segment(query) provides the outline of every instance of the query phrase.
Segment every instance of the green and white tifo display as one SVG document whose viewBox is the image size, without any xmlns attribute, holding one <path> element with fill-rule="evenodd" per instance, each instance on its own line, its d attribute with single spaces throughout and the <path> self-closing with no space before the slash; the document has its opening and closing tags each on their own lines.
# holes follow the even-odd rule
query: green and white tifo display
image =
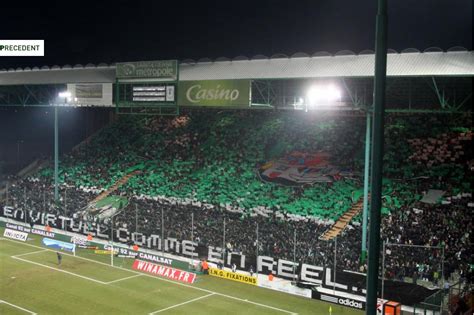
<svg viewBox="0 0 474 315">
<path fill-rule="evenodd" d="M 0 311 L 7 313 L 83 314 L 92 311 L 104 314 L 361 314 L 365 307 L 366 262 L 361 254 L 362 217 L 366 117 L 362 115 L 341 115 L 272 110 L 208 110 L 188 109 L 173 117 L 143 116 L 120 116 L 72 153 L 59 158 L 59 201 L 53 201 L 53 168 L 47 165 L 10 185 L 0 210 L 1 233 L 0 246 Z M 381 233 L 386 249 L 382 254 L 383 287 L 378 304 L 413 312 L 420 304 L 441 305 L 436 298 L 446 283 L 453 283 L 471 275 L 470 246 L 473 169 L 471 116 L 467 114 L 412 114 L 386 114 Z"/>
</svg>

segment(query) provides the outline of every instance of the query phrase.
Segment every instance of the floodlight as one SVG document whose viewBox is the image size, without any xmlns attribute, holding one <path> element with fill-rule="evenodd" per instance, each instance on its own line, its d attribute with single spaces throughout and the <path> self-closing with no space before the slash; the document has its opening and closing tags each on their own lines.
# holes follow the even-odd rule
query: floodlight
<svg viewBox="0 0 474 315">
<path fill-rule="evenodd" d="M 62 91 L 64 92 L 59 92 L 58 95 L 58 97 L 63 98 L 69 98 L 67 99 L 71 98 L 71 93 L 68 91 Z"/>
<path fill-rule="evenodd" d="M 326 85 L 324 86 L 314 86 L 309 89 L 306 95 L 307 104 L 311 106 L 326 105 L 333 105 L 335 101 L 340 101 L 341 97 L 341 91 L 333 85 Z"/>
</svg>

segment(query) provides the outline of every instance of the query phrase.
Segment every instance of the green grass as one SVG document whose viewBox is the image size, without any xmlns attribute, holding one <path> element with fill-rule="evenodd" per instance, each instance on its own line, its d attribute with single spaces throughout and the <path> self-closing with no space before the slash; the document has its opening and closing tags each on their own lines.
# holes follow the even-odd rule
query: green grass
<svg viewBox="0 0 474 315">
<path fill-rule="evenodd" d="M 189 286 L 136 272 L 130 269 L 131 260 L 120 259 L 115 261 L 115 267 L 110 266 L 110 257 L 94 254 L 84 251 L 79 251 L 76 257 L 64 253 L 62 265 L 58 266 L 55 252 L 40 246 L 41 236 L 32 235 L 33 239 L 29 239 L 26 243 L 0 238 L 0 300 L 39 314 L 147 314 L 161 310 L 161 314 L 328 314 L 329 304 L 296 296 L 213 277 L 199 275 L 195 283 Z M 29 314 L 27 312 L 0 301 L 0 314 Z M 362 314 L 362 312 L 338 306 L 332 305 L 333 314 Z"/>
</svg>

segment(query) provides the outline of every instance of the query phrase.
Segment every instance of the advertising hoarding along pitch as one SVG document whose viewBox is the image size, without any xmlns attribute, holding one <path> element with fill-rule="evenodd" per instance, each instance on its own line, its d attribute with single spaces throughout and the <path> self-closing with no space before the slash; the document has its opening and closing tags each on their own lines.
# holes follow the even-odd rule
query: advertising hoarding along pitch
<svg viewBox="0 0 474 315">
<path fill-rule="evenodd" d="M 199 106 L 222 107 L 249 107 L 250 103 L 250 80 L 208 80 L 204 81 L 179 81 L 178 98 L 178 105 L 183 106 Z"/>
<path fill-rule="evenodd" d="M 209 275 L 218 277 L 226 279 L 244 283 L 253 285 L 257 285 L 257 278 L 253 276 L 248 276 L 240 273 L 232 272 L 215 268 L 209 268 Z"/>
<path fill-rule="evenodd" d="M 4 237 L 10 238 L 12 239 L 19 240 L 24 242 L 27 241 L 28 235 L 28 233 L 18 231 L 7 228 L 4 231 Z"/>
<path fill-rule="evenodd" d="M 193 283 L 196 277 L 196 274 L 178 269 L 173 268 L 139 260 L 135 260 L 132 266 L 133 269 L 136 270 L 167 278 L 173 280 L 188 283 Z"/>
<path fill-rule="evenodd" d="M 208 261 L 215 264 L 223 262 L 225 267 L 230 267 L 233 262 L 237 265 L 237 269 L 246 272 L 251 266 L 255 266 L 259 275 L 273 273 L 276 277 L 293 281 L 297 274 L 300 286 L 311 289 L 316 288 L 328 292 L 321 291 L 327 298 L 330 289 L 335 296 L 345 299 L 358 297 L 363 300 L 366 294 L 365 285 L 366 279 L 365 275 L 348 271 L 336 271 L 336 278 L 332 268 L 295 262 L 269 256 L 248 257 L 243 253 L 226 252 L 225 262 L 222 261 L 222 248 L 210 244 L 199 245 L 191 240 L 171 238 L 162 239 L 160 234 L 145 234 L 131 231 L 123 227 L 114 229 L 114 238 L 125 247 L 130 242 L 155 253 L 153 256 L 143 252 L 143 256 L 137 256 L 134 251 L 126 250 L 121 247 L 119 251 L 114 248 L 119 255 L 133 256 L 137 258 L 170 265 L 185 271 L 189 266 L 188 262 L 182 261 L 180 257 L 184 259 L 203 257 Z M 111 235 L 107 231 L 107 226 L 99 222 L 89 222 L 81 218 L 68 217 L 56 214 L 32 210 L 28 212 L 29 218 L 36 224 L 75 233 L 93 236 L 102 240 L 109 240 Z M 386 280 L 385 287 L 388 297 L 391 292 L 399 297 L 400 304 L 412 305 L 421 301 L 432 295 L 434 291 L 415 284 Z M 12 220 L 24 223 L 24 210 L 6 206 L 0 207 L 0 226 L 7 220 L 6 227 L 24 232 L 30 232 L 30 228 L 8 222 Z M 44 233 L 55 233 L 32 229 L 31 231 L 40 235 Z M 162 257 L 158 252 L 167 253 L 166 257 Z M 341 301 L 343 305 L 355 303 Z M 61 239 L 70 241 L 71 237 Z M 263 284 L 262 280 L 257 282 Z M 56 237 L 61 237 L 58 233 Z M 292 269 L 296 266 L 296 270 Z"/>
<path fill-rule="evenodd" d="M 65 242 L 48 238 L 43 238 L 42 242 L 45 246 L 53 248 L 59 250 L 63 250 L 73 252 L 75 252 L 75 244 Z"/>
<path fill-rule="evenodd" d="M 352 299 L 353 298 L 339 296 L 325 293 L 323 293 L 313 290 L 312 293 L 312 298 L 339 305 L 341 305 L 361 310 L 365 310 L 365 302 Z"/>
</svg>

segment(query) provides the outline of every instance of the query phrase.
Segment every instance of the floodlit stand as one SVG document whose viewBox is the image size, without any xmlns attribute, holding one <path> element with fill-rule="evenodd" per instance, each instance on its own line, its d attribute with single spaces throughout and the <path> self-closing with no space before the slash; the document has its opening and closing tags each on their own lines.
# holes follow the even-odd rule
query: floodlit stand
<svg viewBox="0 0 474 315">
<path fill-rule="evenodd" d="M 386 249 L 391 246 L 396 247 L 414 248 L 433 249 L 437 249 L 441 250 L 441 260 L 440 264 L 441 270 L 441 295 L 444 288 L 445 282 L 444 269 L 445 253 L 444 246 L 439 246 L 417 245 L 390 243 L 389 243 L 384 241 L 383 244 L 382 268 L 381 291 L 381 299 L 384 299 L 384 293 L 385 271 L 385 265 Z M 441 299 L 440 308 L 440 314 L 442 314 L 443 308 L 443 299 Z M 393 314 L 397 315 L 401 313 L 384 313 L 389 315 Z M 385 312 L 385 306 L 383 311 Z"/>
</svg>

